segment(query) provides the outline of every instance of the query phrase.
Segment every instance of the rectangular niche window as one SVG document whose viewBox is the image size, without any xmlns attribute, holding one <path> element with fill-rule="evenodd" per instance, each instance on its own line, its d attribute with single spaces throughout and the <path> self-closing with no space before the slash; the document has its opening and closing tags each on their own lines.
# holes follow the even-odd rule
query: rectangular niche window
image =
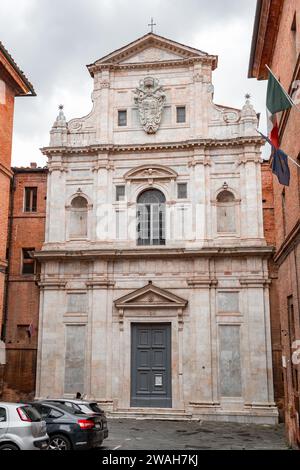
<svg viewBox="0 0 300 470">
<path fill-rule="evenodd" d="M 116 186 L 116 201 L 120 202 L 125 200 L 125 186 L 123 185 L 118 185 L 120 186 Z"/>
<path fill-rule="evenodd" d="M 239 293 L 237 292 L 219 292 L 218 295 L 218 312 L 221 313 L 238 313 L 239 311 Z"/>
<path fill-rule="evenodd" d="M 221 325 L 219 328 L 219 359 L 220 381 L 220 392 L 222 397 L 241 397 L 242 395 L 241 361 L 240 354 L 240 326 L 232 325 Z"/>
<path fill-rule="evenodd" d="M 118 126 L 121 127 L 127 126 L 127 110 L 119 110 L 118 113 Z"/>
<path fill-rule="evenodd" d="M 22 248 L 22 274 L 27 275 L 33 275 L 35 272 L 35 260 L 31 257 L 31 253 L 36 249 L 34 248 Z"/>
<path fill-rule="evenodd" d="M 69 393 L 76 394 L 77 392 L 84 393 L 85 360 L 86 336 L 86 325 L 66 325 L 66 340 L 65 363 L 65 369 L 64 392 Z"/>
<path fill-rule="evenodd" d="M 67 294 L 67 313 L 86 313 L 87 311 L 87 294 L 85 293 L 73 293 L 71 294 Z"/>
<path fill-rule="evenodd" d="M 185 123 L 186 121 L 186 107 L 184 106 L 180 106 L 176 107 L 176 119 L 177 123 Z"/>
<path fill-rule="evenodd" d="M 24 212 L 36 212 L 37 210 L 37 187 L 25 187 L 24 202 Z"/>
<path fill-rule="evenodd" d="M 177 195 L 178 199 L 187 199 L 187 183 L 178 183 L 177 188 Z"/>
</svg>

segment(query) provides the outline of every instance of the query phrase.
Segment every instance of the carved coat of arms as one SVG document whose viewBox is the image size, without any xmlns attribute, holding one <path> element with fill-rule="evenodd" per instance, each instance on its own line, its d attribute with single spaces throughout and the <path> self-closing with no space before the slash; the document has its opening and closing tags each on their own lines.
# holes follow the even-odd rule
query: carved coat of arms
<svg viewBox="0 0 300 470">
<path fill-rule="evenodd" d="M 140 120 L 143 127 L 145 131 L 149 134 L 154 134 L 158 129 L 161 122 L 162 112 L 163 106 L 166 100 L 166 96 L 162 88 L 159 84 L 158 80 L 151 77 L 147 77 L 141 80 L 138 88 L 134 92 L 135 96 L 134 100 L 137 105 L 139 110 Z"/>
</svg>

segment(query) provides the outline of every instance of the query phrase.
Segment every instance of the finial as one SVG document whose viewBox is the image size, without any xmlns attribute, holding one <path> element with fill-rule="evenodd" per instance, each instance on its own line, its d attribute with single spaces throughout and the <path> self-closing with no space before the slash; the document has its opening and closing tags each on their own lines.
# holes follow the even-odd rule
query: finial
<svg viewBox="0 0 300 470">
<path fill-rule="evenodd" d="M 245 96 L 246 100 L 250 100 L 251 96 L 251 94 L 250 93 L 246 93 Z"/>
<path fill-rule="evenodd" d="M 149 23 L 148 26 L 151 27 L 151 33 L 153 33 L 153 27 L 156 26 L 156 22 L 155 24 L 152 16 L 151 19 L 150 25 Z"/>
<path fill-rule="evenodd" d="M 58 106 L 59 110 L 63 110 L 64 109 L 64 105 L 62 104 L 61 104 Z"/>
</svg>

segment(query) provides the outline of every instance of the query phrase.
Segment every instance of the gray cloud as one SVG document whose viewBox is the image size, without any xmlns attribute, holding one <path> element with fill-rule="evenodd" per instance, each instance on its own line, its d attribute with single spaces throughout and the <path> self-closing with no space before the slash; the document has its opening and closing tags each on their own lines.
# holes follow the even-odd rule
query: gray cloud
<svg viewBox="0 0 300 470">
<path fill-rule="evenodd" d="M 57 106 L 62 100 L 66 107 L 67 118 L 85 115 L 91 108 L 90 97 L 92 83 L 85 65 L 147 33 L 150 16 L 154 17 L 156 23 L 155 32 L 180 42 L 220 55 L 220 69 L 215 74 L 216 98 L 219 102 L 234 106 L 243 104 L 243 94 L 249 90 L 252 92 L 255 104 L 259 111 L 264 111 L 264 85 L 247 79 L 247 72 L 256 0 L 151 0 L 60 0 L 12 0 L 0 3 L 0 21 L 1 39 L 33 84 L 38 94 L 36 98 L 18 98 L 16 108 L 13 164 L 25 164 L 33 160 L 44 161 L 37 148 L 48 144 L 49 131 L 57 113 Z M 15 18 L 13 25 L 6 22 L 9 17 Z"/>
</svg>

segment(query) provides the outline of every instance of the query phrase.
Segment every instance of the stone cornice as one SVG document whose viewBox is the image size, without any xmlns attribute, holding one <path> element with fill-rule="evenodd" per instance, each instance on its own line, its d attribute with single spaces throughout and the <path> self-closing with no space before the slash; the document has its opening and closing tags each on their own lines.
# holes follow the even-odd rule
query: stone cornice
<svg viewBox="0 0 300 470">
<path fill-rule="evenodd" d="M 87 289 L 98 289 L 105 288 L 114 287 L 115 283 L 114 281 L 108 279 L 104 279 L 100 280 L 101 279 L 97 280 L 91 281 L 86 282 Z"/>
<path fill-rule="evenodd" d="M 218 139 L 203 139 L 180 142 L 146 144 L 122 145 L 117 145 L 103 144 L 78 147 L 64 146 L 66 147 L 45 147 L 41 149 L 42 153 L 48 156 L 57 154 L 62 156 L 69 155 L 78 155 L 82 154 L 97 155 L 100 153 L 105 153 L 114 154 L 112 153 L 144 152 L 166 150 L 174 151 L 179 150 L 203 149 L 204 150 L 212 148 L 233 147 L 242 147 L 248 145 L 260 146 L 264 144 L 264 139 L 255 136 L 251 137 L 240 137 L 232 139 L 216 140 Z"/>
<path fill-rule="evenodd" d="M 196 61 L 209 63 L 213 71 L 217 67 L 218 57 L 207 53 L 192 47 L 188 46 L 158 35 L 151 32 L 118 49 L 87 66 L 88 70 L 93 78 L 94 73 L 100 70 L 122 68 L 145 68 L 170 66 L 174 67 L 177 63 L 180 65 L 188 63 L 194 63 Z M 157 48 L 177 55 L 179 57 L 168 60 L 157 60 L 145 62 L 133 63 L 127 61 L 148 48 Z"/>
<path fill-rule="evenodd" d="M 275 255 L 274 258 L 275 263 L 279 266 L 282 264 L 289 255 L 297 246 L 300 242 L 300 219 L 299 219 L 290 233 L 278 250 Z"/>
<path fill-rule="evenodd" d="M 277 39 L 283 5 L 283 0 L 258 0 L 257 5 L 255 22 L 252 41 L 250 62 L 248 74 L 248 78 L 267 79 L 268 73 L 265 64 L 271 65 L 272 62 Z"/>
<path fill-rule="evenodd" d="M 38 282 L 38 286 L 39 286 L 41 290 L 58 290 L 62 289 L 65 290 L 67 283 L 66 281 L 40 281 L 42 282 Z"/>
<path fill-rule="evenodd" d="M 149 62 L 127 63 L 120 64 L 108 63 L 95 64 L 91 66 L 89 66 L 89 70 L 92 76 L 101 71 L 106 70 L 112 71 L 119 70 L 150 69 L 175 68 L 189 65 L 193 65 L 196 63 L 200 63 L 205 65 L 209 65 L 214 71 L 217 63 L 215 56 L 205 56 L 203 57 L 193 57 L 173 60 L 157 61 Z"/>
<path fill-rule="evenodd" d="M 214 248 L 192 249 L 181 249 L 157 247 L 153 248 L 141 248 L 121 250 L 107 249 L 88 249 L 84 250 L 59 249 L 49 249 L 42 251 L 35 251 L 34 258 L 38 259 L 40 262 L 52 260 L 70 260 L 74 259 L 89 260 L 94 260 L 100 258 L 103 260 L 127 259 L 156 258 L 163 259 L 176 257 L 177 258 L 216 257 L 227 257 L 260 256 L 270 258 L 273 252 L 273 248 L 269 246 L 260 246 L 254 247 L 252 246 L 246 247 L 230 247 Z"/>
<path fill-rule="evenodd" d="M 271 280 L 266 278 L 252 278 L 248 277 L 250 278 L 240 278 L 240 280 L 239 281 L 241 286 L 250 287 L 252 288 L 261 287 L 261 285 L 266 286 L 264 287 L 269 287 L 271 283 Z"/>
<path fill-rule="evenodd" d="M 216 287 L 218 284 L 218 280 L 216 279 L 207 278 L 199 277 L 195 277 L 187 279 L 187 283 L 189 287 L 203 288 Z"/>
<path fill-rule="evenodd" d="M 14 177 L 13 176 L 13 171 L 9 168 L 8 168 L 0 162 L 0 173 L 4 174 L 5 175 L 10 178 Z"/>
</svg>

